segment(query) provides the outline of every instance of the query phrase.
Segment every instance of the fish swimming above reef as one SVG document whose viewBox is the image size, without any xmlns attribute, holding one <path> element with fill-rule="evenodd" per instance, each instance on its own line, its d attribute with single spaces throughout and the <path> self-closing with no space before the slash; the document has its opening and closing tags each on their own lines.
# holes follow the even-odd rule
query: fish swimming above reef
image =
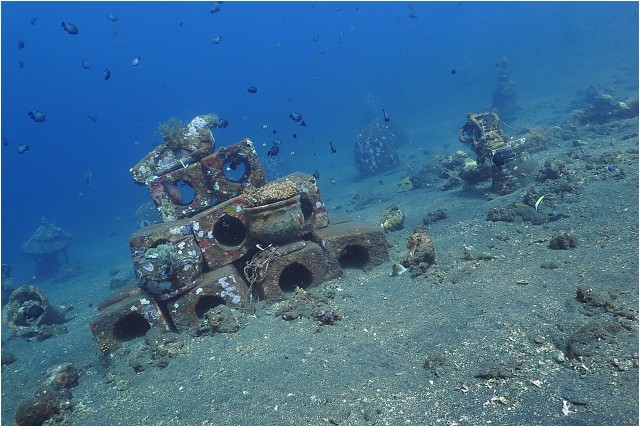
<svg viewBox="0 0 640 427">
<path fill-rule="evenodd" d="M 390 117 L 387 111 L 383 107 L 382 112 L 383 110 L 384 119 L 387 123 L 388 122 L 390 121 Z"/>
<path fill-rule="evenodd" d="M 81 63 L 83 68 L 85 69 L 89 69 L 93 66 L 92 65 L 90 62 L 86 61 L 83 60 Z"/>
<path fill-rule="evenodd" d="M 46 119 L 45 114 L 40 111 L 36 110 L 32 110 L 34 111 L 29 111 L 28 115 L 31 118 L 36 122 L 40 123 L 45 121 Z"/>
<path fill-rule="evenodd" d="M 313 177 L 317 180 L 319 179 L 320 175 L 318 170 L 316 169 L 313 174 Z"/>
<path fill-rule="evenodd" d="M 78 33 L 78 29 L 75 25 L 70 23 L 65 23 L 63 20 L 61 24 L 61 25 L 68 34 L 73 35 L 77 35 Z"/>
<path fill-rule="evenodd" d="M 104 80 L 107 81 L 108 81 L 111 75 L 111 73 L 109 69 L 107 68 L 105 68 L 104 73 Z"/>
<path fill-rule="evenodd" d="M 20 144 L 17 148 L 17 152 L 20 154 L 22 154 L 27 151 L 29 150 L 29 146 L 25 144 Z"/>
<path fill-rule="evenodd" d="M 331 140 L 330 143 L 331 154 L 333 154 L 337 152 L 336 147 L 333 140 Z"/>
<path fill-rule="evenodd" d="M 109 21 L 114 22 L 118 21 L 118 19 L 117 15 L 113 14 L 108 14 L 107 17 Z"/>
<path fill-rule="evenodd" d="M 267 153 L 268 156 L 275 156 L 279 153 L 279 149 L 280 150 L 278 145 L 274 143 L 274 144 L 271 148 Z"/>
</svg>

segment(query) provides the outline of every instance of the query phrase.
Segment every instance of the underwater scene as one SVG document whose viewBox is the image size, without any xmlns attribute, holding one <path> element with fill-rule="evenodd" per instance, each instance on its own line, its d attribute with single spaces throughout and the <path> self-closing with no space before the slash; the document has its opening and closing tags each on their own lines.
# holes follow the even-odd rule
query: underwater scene
<svg viewBox="0 0 640 427">
<path fill-rule="evenodd" d="M 638 153 L 638 2 L 241 2 L 24 2 L 1 2 L 1 171 L 2 355 L 0 417 L 2 425 L 638 425 L 639 158 Z"/>
</svg>

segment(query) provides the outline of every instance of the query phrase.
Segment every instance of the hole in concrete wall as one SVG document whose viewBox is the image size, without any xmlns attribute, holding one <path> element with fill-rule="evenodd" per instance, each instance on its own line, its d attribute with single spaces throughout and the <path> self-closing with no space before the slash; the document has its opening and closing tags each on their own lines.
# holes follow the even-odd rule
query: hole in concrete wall
<svg viewBox="0 0 640 427">
<path fill-rule="evenodd" d="M 220 243 L 227 246 L 239 246 L 244 240 L 246 236 L 246 232 L 244 224 L 236 218 L 225 214 L 214 224 L 213 231 L 214 238 Z"/>
<path fill-rule="evenodd" d="M 309 219 L 313 212 L 313 205 L 310 199 L 303 194 L 300 199 L 301 209 L 305 221 Z"/>
<path fill-rule="evenodd" d="M 369 262 L 369 254 L 368 249 L 360 245 L 347 245 L 342 251 L 339 257 L 339 263 L 342 268 L 346 268 L 363 269 Z"/>
<path fill-rule="evenodd" d="M 240 182 L 245 180 L 249 177 L 250 173 L 250 166 L 246 158 L 238 154 L 235 154 L 228 157 L 223 164 L 223 168 L 222 166 L 224 176 L 230 181 L 235 182 Z"/>
<path fill-rule="evenodd" d="M 150 328 L 150 326 L 146 319 L 141 314 L 133 312 L 121 318 L 114 324 L 113 330 L 113 334 L 116 339 L 120 341 L 128 341 L 139 337 L 143 337 Z"/>
<path fill-rule="evenodd" d="M 174 183 L 169 183 L 167 182 L 163 183 L 163 188 L 164 192 L 171 201 L 173 203 L 180 206 L 188 206 L 194 201 L 196 194 L 195 190 L 192 185 L 187 182 L 183 180 L 179 180 Z"/>
<path fill-rule="evenodd" d="M 310 270 L 300 263 L 294 262 L 283 269 L 280 275 L 278 284 L 283 292 L 294 292 L 296 287 L 304 289 L 310 286 L 313 280 L 313 276 Z"/>
<path fill-rule="evenodd" d="M 212 295 L 206 295 L 201 297 L 196 304 L 195 309 L 195 313 L 198 319 L 201 319 L 208 310 L 217 307 L 217 306 L 225 304 L 225 300 L 220 297 Z"/>
</svg>

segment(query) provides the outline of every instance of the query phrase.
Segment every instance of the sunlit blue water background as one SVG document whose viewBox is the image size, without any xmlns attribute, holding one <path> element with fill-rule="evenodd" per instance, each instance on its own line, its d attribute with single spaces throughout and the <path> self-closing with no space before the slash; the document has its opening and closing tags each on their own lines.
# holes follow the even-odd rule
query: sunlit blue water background
<svg viewBox="0 0 640 427">
<path fill-rule="evenodd" d="M 15 284 L 25 284 L 33 274 L 32 262 L 19 249 L 45 217 L 75 235 L 69 253 L 73 262 L 90 262 L 91 256 L 121 245 L 126 255 L 127 237 L 136 227 L 133 216 L 140 205 L 150 200 L 146 188 L 134 185 L 128 170 L 161 140 L 156 131 L 159 123 L 173 116 L 187 121 L 197 115 L 213 112 L 229 120 L 229 127 L 214 132 L 218 147 L 250 136 L 263 159 L 275 137 L 283 140 L 281 151 L 289 171 L 321 172 L 320 187 L 326 199 L 341 189 L 328 183 L 329 176 L 356 179 L 353 155 L 355 135 L 386 107 L 393 119 L 422 147 L 441 151 L 448 142 L 457 150 L 457 130 L 468 112 L 488 109 L 497 77 L 496 62 L 507 56 L 512 77 L 516 82 L 519 102 L 525 105 L 569 104 L 578 90 L 612 77 L 618 69 L 638 69 L 638 4 L 634 2 L 509 3 L 457 2 L 435 3 L 379 2 L 224 2 L 219 13 L 210 14 L 212 2 L 2 2 L 2 135 L 10 145 L 2 146 L 2 262 L 12 264 Z M 45 123 L 36 123 L 28 117 L 29 110 L 39 110 L 47 114 Z M 288 119 L 291 112 L 300 112 L 309 126 L 303 128 Z M 77 25 L 80 34 L 70 36 L 61 27 L 62 20 Z M 338 152 L 331 155 L 328 140 L 335 140 Z M 30 147 L 26 154 L 16 152 L 21 143 Z M 111 69 L 110 81 L 103 80 L 103 69 Z M 91 187 L 84 180 L 89 169 L 93 175 Z M 88 71 L 81 66 L 83 59 L 93 65 Z M 116 23 L 106 18 L 110 12 L 118 16 Z M 141 63 L 132 67 L 131 60 L 140 55 Z M 255 95 L 246 90 L 252 84 L 259 90 Z M 222 36 L 221 44 L 211 42 L 215 36 Z"/>
</svg>

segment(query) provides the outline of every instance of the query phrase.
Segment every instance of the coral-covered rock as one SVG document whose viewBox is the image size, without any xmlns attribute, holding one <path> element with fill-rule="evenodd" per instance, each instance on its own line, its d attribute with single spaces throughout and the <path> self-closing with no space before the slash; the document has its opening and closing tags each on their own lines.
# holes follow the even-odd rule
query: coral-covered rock
<svg viewBox="0 0 640 427">
<path fill-rule="evenodd" d="M 425 273 L 435 262 L 435 248 L 425 226 L 420 225 L 415 228 L 413 233 L 407 238 L 407 247 L 408 251 L 402 261 L 402 265 L 410 271 L 412 278 Z"/>
</svg>

